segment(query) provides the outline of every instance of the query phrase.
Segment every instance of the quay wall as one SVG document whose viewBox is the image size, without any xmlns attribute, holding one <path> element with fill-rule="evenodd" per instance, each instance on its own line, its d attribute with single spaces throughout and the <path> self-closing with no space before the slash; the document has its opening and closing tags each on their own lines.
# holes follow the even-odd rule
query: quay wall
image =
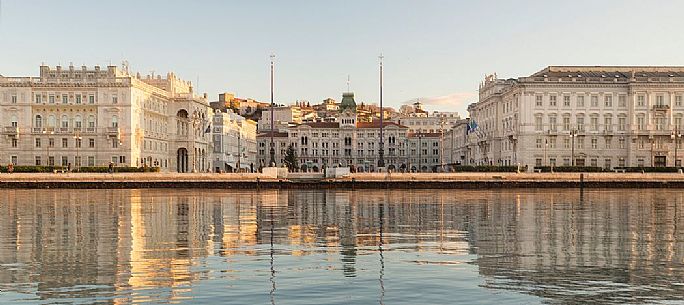
<svg viewBox="0 0 684 305">
<path fill-rule="evenodd" d="M 99 173 L 35 174 L 0 174 L 0 188 L 9 189 L 46 189 L 50 188 L 77 189 L 113 189 L 170 188 L 233 189 L 413 189 L 486 189 L 509 188 L 684 188 L 684 175 L 675 173 L 528 173 L 488 173 L 410 174 L 356 173 L 340 178 L 325 178 L 321 175 L 314 174 L 306 175 L 297 175 L 289 179 L 268 177 L 262 174 L 233 174 L 191 173 L 181 174 L 157 173 L 126 173 L 104 174 Z"/>
</svg>

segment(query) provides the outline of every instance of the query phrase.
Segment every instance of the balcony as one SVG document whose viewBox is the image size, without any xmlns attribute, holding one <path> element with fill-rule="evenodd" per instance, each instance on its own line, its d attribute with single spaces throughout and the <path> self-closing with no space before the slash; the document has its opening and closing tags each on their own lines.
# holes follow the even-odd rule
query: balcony
<svg viewBox="0 0 684 305">
<path fill-rule="evenodd" d="M 88 127 L 85 129 L 85 133 L 94 133 L 96 132 L 96 128 L 94 127 Z"/>
<path fill-rule="evenodd" d="M 19 131 L 18 127 L 12 126 L 6 126 L 3 131 L 4 134 L 12 136 L 16 136 L 17 135 Z"/>
<path fill-rule="evenodd" d="M 120 131 L 118 127 L 108 127 L 107 126 L 106 131 L 107 136 L 114 137 L 118 137 L 120 132 Z"/>
<path fill-rule="evenodd" d="M 653 105 L 652 109 L 654 110 L 652 111 L 667 111 L 671 108 L 670 107 L 669 105 L 655 104 L 657 105 Z"/>
<path fill-rule="evenodd" d="M 61 127 L 57 129 L 57 133 L 63 134 L 71 132 L 69 131 L 71 130 L 67 127 Z"/>
</svg>

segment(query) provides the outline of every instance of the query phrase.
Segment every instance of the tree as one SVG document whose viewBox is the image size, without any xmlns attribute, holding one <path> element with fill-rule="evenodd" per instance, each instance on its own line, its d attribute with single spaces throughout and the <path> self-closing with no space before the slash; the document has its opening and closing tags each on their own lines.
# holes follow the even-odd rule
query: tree
<svg viewBox="0 0 684 305">
<path fill-rule="evenodd" d="M 284 162 L 290 172 L 294 172 L 298 167 L 298 164 L 296 151 L 293 145 L 291 144 L 290 144 L 287 149 L 286 154 L 284 158 Z"/>
</svg>

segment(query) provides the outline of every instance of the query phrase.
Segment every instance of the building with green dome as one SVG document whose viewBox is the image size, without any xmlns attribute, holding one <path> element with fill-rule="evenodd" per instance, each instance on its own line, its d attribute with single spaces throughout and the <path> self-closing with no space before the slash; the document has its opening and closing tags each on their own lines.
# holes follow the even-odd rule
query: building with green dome
<svg viewBox="0 0 684 305">
<path fill-rule="evenodd" d="M 352 92 L 345 92 L 344 94 L 343 92 L 343 97 L 341 102 L 339 106 L 339 109 L 340 113 L 343 113 L 347 110 L 351 110 L 352 112 L 356 112 L 357 105 L 356 104 L 354 98 L 354 93 Z"/>
</svg>

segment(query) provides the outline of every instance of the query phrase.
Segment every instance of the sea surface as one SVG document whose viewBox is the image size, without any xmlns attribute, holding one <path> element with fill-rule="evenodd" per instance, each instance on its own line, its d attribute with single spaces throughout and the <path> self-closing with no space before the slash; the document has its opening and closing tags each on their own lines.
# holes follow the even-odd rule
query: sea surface
<svg viewBox="0 0 684 305">
<path fill-rule="evenodd" d="M 684 304 L 684 191 L 664 189 L 594 190 L 564 189 L 456 190 L 150 190 L 0 190 L 0 304 L 455 304 Z"/>
</svg>

